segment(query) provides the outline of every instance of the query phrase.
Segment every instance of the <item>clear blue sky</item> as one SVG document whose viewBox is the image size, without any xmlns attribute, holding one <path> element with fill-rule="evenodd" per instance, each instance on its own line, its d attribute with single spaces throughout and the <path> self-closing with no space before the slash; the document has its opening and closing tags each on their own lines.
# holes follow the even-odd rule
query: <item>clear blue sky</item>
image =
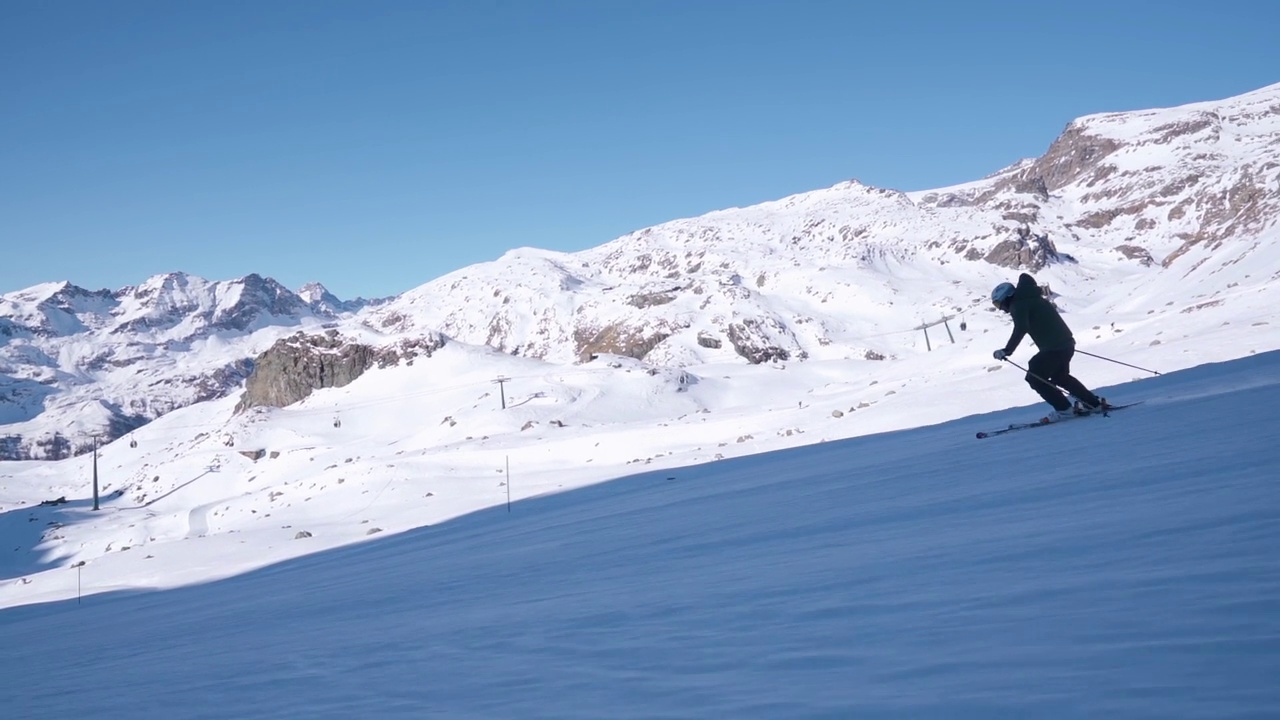
<svg viewBox="0 0 1280 720">
<path fill-rule="evenodd" d="M 2 1 L 0 11 L 0 293 L 55 279 L 112 290 L 175 269 L 222 281 L 256 272 L 294 287 L 318 279 L 343 298 L 394 294 L 520 245 L 577 251 L 651 224 L 825 187 L 849 178 L 884 187 L 914 191 L 976 179 L 1021 158 L 1040 155 L 1071 119 L 1088 113 L 1168 106 L 1235 95 L 1280 81 L 1280 3 L 1257 1 L 917 2 L 694 0 L 245 1 Z"/>
</svg>

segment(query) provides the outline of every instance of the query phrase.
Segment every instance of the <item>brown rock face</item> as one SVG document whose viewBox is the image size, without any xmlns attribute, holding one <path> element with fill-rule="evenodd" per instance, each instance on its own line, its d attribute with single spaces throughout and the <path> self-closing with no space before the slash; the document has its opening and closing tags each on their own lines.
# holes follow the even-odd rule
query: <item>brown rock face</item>
<svg viewBox="0 0 1280 720">
<path fill-rule="evenodd" d="M 1053 242 L 1045 235 L 1034 235 L 1024 229 L 1018 232 L 1016 236 L 1001 242 L 991 249 L 982 259 L 997 266 L 1015 269 L 1026 269 L 1033 273 L 1043 268 L 1051 262 L 1067 258 L 1059 254 Z"/>
<path fill-rule="evenodd" d="M 1105 158 L 1121 147 L 1115 140 L 1088 135 L 1083 126 L 1072 122 L 1050 147 L 1045 155 L 1035 161 L 1024 173 L 1022 183 L 1039 181 L 1037 185 L 1046 195 L 1080 180 L 1100 167 Z"/>
<path fill-rule="evenodd" d="M 629 327 L 621 323 L 617 323 L 600 328 L 579 328 L 575 333 L 578 355 L 583 358 L 598 354 L 610 354 L 642 359 L 655 347 L 670 336 L 670 332 Z"/>
<path fill-rule="evenodd" d="M 428 357 L 445 344 L 443 336 L 435 335 L 423 338 L 402 340 L 397 346 L 378 348 L 344 339 L 335 329 L 320 335 L 310 335 L 300 332 L 280 340 L 255 359 L 253 371 L 246 381 L 246 386 L 236 409 L 237 413 L 256 406 L 283 407 L 305 398 L 317 389 L 346 386 L 373 366 L 385 367 L 421 355 Z"/>
</svg>

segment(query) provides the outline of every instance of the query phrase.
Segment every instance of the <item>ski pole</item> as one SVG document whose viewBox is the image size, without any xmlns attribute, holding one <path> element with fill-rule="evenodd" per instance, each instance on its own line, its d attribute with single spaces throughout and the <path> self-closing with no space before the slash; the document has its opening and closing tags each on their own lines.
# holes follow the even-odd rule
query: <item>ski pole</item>
<svg viewBox="0 0 1280 720">
<path fill-rule="evenodd" d="M 1126 363 L 1077 349 L 1076 352 L 1082 354 L 1140 370 L 1159 376 L 1161 373 L 1157 371 L 1151 370 Z"/>
</svg>

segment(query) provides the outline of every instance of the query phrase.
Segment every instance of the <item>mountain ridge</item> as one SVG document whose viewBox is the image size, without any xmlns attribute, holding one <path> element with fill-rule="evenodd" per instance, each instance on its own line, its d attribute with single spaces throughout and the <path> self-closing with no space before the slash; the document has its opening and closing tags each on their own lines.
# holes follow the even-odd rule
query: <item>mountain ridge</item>
<svg viewBox="0 0 1280 720">
<path fill-rule="evenodd" d="M 1218 307 L 1234 296 L 1263 304 L 1277 299 L 1270 282 L 1280 277 L 1276 218 L 1280 216 L 1280 88 L 1277 84 L 1232 98 L 1163 109 L 1087 115 L 1070 122 L 1042 156 L 1019 161 L 983 179 L 950 187 L 907 193 L 851 181 L 742 208 L 730 208 L 644 228 L 575 254 L 517 247 L 495 261 L 459 269 L 392 298 L 343 302 L 316 283 L 294 292 L 258 274 L 219 283 L 176 272 L 115 291 L 88 291 L 67 283 L 45 283 L 0 298 L 0 433 L 46 437 L 53 427 L 87 437 L 103 421 L 81 418 L 82 407 L 119 407 L 128 423 L 145 422 L 175 408 L 236 392 L 263 353 L 288 335 L 338 330 L 352 342 L 378 346 L 445 340 L 567 366 L 602 355 L 625 357 L 656 367 L 683 368 L 722 363 L 778 364 L 810 360 L 893 360 L 926 350 L 901 340 L 928 321 L 985 312 L 985 289 L 1019 271 L 1034 272 L 1043 285 L 1074 288 L 1063 309 L 1135 323 Z"/>
</svg>

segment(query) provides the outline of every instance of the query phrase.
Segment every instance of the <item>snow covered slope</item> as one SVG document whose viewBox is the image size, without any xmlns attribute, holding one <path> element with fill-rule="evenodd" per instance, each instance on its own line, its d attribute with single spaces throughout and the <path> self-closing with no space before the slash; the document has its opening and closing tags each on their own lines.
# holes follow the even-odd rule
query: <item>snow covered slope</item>
<svg viewBox="0 0 1280 720">
<path fill-rule="evenodd" d="M 1280 497 L 1274 485 L 1280 454 L 1272 437 L 1280 419 L 1280 353 L 1272 352 L 1110 388 L 1110 395 L 1147 402 L 1115 414 L 976 442 L 974 432 L 1024 418 L 1024 407 L 929 426 L 705 463 L 689 445 L 706 442 L 695 414 L 677 428 L 659 422 L 620 434 L 604 423 L 572 445 L 558 444 L 552 431 L 520 447 L 511 439 L 463 442 L 461 433 L 497 435 L 529 417 L 568 417 L 570 378 L 530 377 L 510 413 L 482 413 L 473 388 L 432 387 L 405 403 L 458 407 L 457 423 L 413 422 L 369 404 L 357 426 L 388 441 L 378 463 L 361 463 L 384 446 L 304 423 L 302 409 L 238 426 L 283 452 L 256 465 L 228 453 L 217 468 L 198 441 L 168 449 L 185 458 L 178 487 L 146 495 L 116 498 L 97 514 L 86 509 L 82 486 L 59 508 L 8 508 L 0 518 L 7 542 L 57 521 L 68 538 L 113 539 L 117 550 L 82 566 L 38 572 L 0 587 L 5 603 L 62 597 L 59 602 L 0 611 L 6 716 L 28 718 L 380 717 L 590 718 L 1105 717 L 1181 719 L 1280 716 Z M 234 578 L 160 592 L 124 592 L 73 599 L 78 574 L 89 591 L 222 575 L 254 557 L 268 562 L 289 545 L 327 543 L 331 534 L 372 528 L 375 521 L 388 530 L 430 526 L 277 564 Z M 587 488 L 551 493 L 587 478 L 593 459 L 674 451 L 671 463 Z M 640 373 L 631 382 L 590 388 L 621 408 L 673 391 L 668 378 Z M 742 425 L 803 426 L 811 442 L 829 430 L 817 417 L 779 407 L 737 416 Z M 262 486 L 291 472 L 302 478 L 271 505 Z M 506 455 L 513 459 L 511 512 L 499 504 Z M 214 402 L 165 417 L 201 426 Z M 147 533 L 175 537 L 169 544 L 117 552 Z M 442 354 L 466 382 L 476 361 Z M 421 455 L 421 444 L 452 440 L 452 451 Z M 257 531 L 245 519 L 254 511 L 276 513 Z M 63 475 L 68 466 L 43 463 L 27 471 Z M 459 517 L 469 496 L 491 506 Z M 90 550 L 73 547 L 50 552 L 88 559 Z M 318 513 L 324 484 L 337 500 Z M 103 460 L 113 468 L 124 453 L 113 446 Z M 888 410 L 893 397 L 853 415 Z M 723 436 L 735 419 L 712 416 Z"/>
</svg>

